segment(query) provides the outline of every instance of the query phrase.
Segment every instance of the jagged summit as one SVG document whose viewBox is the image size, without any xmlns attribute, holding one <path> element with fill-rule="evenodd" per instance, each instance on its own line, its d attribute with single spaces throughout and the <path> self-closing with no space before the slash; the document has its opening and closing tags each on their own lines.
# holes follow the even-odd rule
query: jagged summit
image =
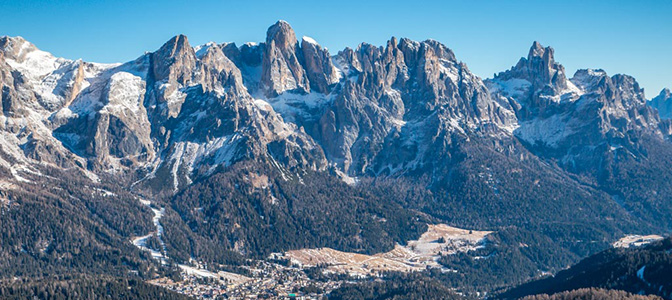
<svg viewBox="0 0 672 300">
<path fill-rule="evenodd" d="M 643 90 L 632 76 L 617 74 L 610 77 L 601 69 L 579 69 L 571 79 L 566 78 L 563 66 L 554 60 L 554 50 L 534 41 L 527 58 L 521 58 L 519 62 L 509 70 L 498 74 L 492 79 L 487 80 L 487 85 L 495 96 L 512 100 L 519 105 L 514 105 L 519 124 L 514 134 L 521 140 L 533 146 L 539 155 L 553 155 L 566 168 L 574 172 L 592 172 L 600 168 L 599 164 L 609 160 L 608 156 L 611 149 L 603 146 L 607 144 L 615 144 L 626 149 L 637 156 L 641 150 L 633 141 L 643 136 L 652 136 L 658 141 L 668 135 L 666 127 L 646 103 Z"/>
<path fill-rule="evenodd" d="M 668 88 L 663 88 L 657 96 L 652 99 L 653 102 L 654 98 L 656 100 L 661 101 L 666 101 L 672 99 L 672 93 L 670 89 Z"/>
<path fill-rule="evenodd" d="M 280 20 L 268 28 L 267 32 L 266 41 L 267 44 L 274 42 L 277 47 L 285 48 L 294 47 L 297 45 L 297 40 L 293 29 L 290 24 L 282 20 Z"/>
<path fill-rule="evenodd" d="M 543 57 L 548 51 L 552 59 L 554 49 L 550 47 L 551 46 L 544 48 L 538 41 L 534 41 L 528 53 L 528 60 L 532 58 L 533 57 Z"/>
<path fill-rule="evenodd" d="M 669 88 L 664 88 L 657 96 L 650 100 L 649 104 L 658 110 L 660 118 L 663 119 L 672 119 L 672 94 Z"/>
<path fill-rule="evenodd" d="M 15 52 L 19 50 L 23 47 L 34 47 L 34 44 L 30 43 L 20 36 L 10 37 L 12 36 L 3 35 L 5 36 L 0 36 L 0 51 L 5 52 Z"/>
<path fill-rule="evenodd" d="M 184 48 L 185 47 L 190 47 L 189 42 L 187 36 L 183 34 L 178 34 L 165 43 L 161 48 L 168 47 L 172 47 L 173 50 L 172 53 L 173 54 L 178 51 Z"/>
<path fill-rule="evenodd" d="M 547 86 L 551 86 L 560 90 L 567 89 L 567 80 L 563 66 L 555 61 L 554 56 L 554 51 L 552 47 L 543 47 L 540 43 L 535 41 L 529 51 L 527 58 L 521 58 L 517 64 L 511 69 L 505 72 L 500 73 L 494 77 L 497 79 L 506 80 L 513 78 L 523 79 L 530 83 L 534 90 L 540 90 Z"/>
<path fill-rule="evenodd" d="M 279 21 L 268 29 L 267 34 L 264 54 L 262 62 L 262 74 L 260 82 L 261 86 L 265 89 L 264 94 L 268 97 L 274 97 L 286 91 L 293 91 L 301 93 L 310 93 L 310 87 L 309 80 L 300 62 L 301 52 L 294 31 L 288 23 L 283 21 Z"/>
<path fill-rule="evenodd" d="M 582 93 L 566 76 L 564 67 L 559 63 L 555 61 L 553 47 L 543 47 L 540 43 L 535 41 L 530 48 L 527 57 L 521 57 L 517 64 L 508 70 L 497 74 L 491 79 L 485 80 L 492 95 L 514 101 L 514 105 L 518 118 L 524 120 L 545 112 L 556 103 L 572 102 L 578 99 Z"/>
<path fill-rule="evenodd" d="M 172 38 L 163 45 L 157 51 L 152 54 L 154 76 L 155 80 L 161 80 L 165 79 L 178 81 L 182 84 L 184 84 L 190 79 L 191 71 L 195 66 L 196 60 L 195 53 L 188 41 L 187 37 L 181 34 Z"/>
<path fill-rule="evenodd" d="M 368 153 L 367 148 L 382 144 L 390 130 L 398 130 L 408 121 L 431 124 L 438 131 L 462 132 L 471 127 L 511 128 L 515 122 L 506 104 L 492 100 L 480 79 L 469 72 L 465 64 L 459 63 L 450 49 L 435 40 L 420 42 L 392 37 L 385 48 L 362 43 L 356 50 L 343 51 L 333 56 L 312 38 L 304 37 L 298 41 L 292 28 L 287 22 L 279 21 L 269 27 L 265 43 L 241 45 L 211 43 L 194 48 L 184 34 L 174 36 L 155 51 L 120 66 L 101 67 L 98 71 L 76 75 L 74 92 L 64 91 L 61 101 L 53 101 L 49 109 L 62 113 L 50 119 L 59 121 L 52 129 L 63 144 L 92 161 L 90 168 L 98 171 L 107 169 L 121 175 L 143 165 L 147 177 L 166 168 L 176 168 L 172 175 L 180 183 L 191 174 L 179 174 L 180 165 L 229 163 L 235 159 L 222 160 L 224 149 L 213 149 L 188 159 L 179 157 L 181 151 L 191 151 L 204 145 L 181 144 L 228 138 L 253 127 L 257 137 L 249 136 L 250 140 L 262 139 L 266 141 L 290 137 L 308 146 L 317 140 L 338 166 L 358 165 L 351 173 L 378 172 L 388 167 L 376 162 L 378 153 Z M 292 154 L 288 162 L 303 156 L 294 165 L 311 164 L 318 167 L 325 164 L 318 153 Z M 429 161 L 429 152 L 423 150 L 395 163 L 420 168 L 418 161 Z M 26 110 L 17 96 L 3 98 L 5 106 L 16 112 Z M 401 142 L 416 144 L 419 132 L 403 134 Z M 96 131 L 82 133 L 78 128 L 95 124 Z M 251 147 L 255 155 L 264 155 L 261 147 Z M 102 151 L 105 145 L 120 145 L 110 151 Z M 59 74 L 58 65 L 44 72 Z M 35 101 L 47 98 L 51 90 L 45 89 L 45 95 Z M 35 86 L 44 78 L 34 76 Z M 295 131 L 294 127 L 303 127 L 306 133 Z M 186 169 L 192 171 L 197 169 L 191 165 Z M 207 157 L 218 154 L 219 159 Z"/>
</svg>

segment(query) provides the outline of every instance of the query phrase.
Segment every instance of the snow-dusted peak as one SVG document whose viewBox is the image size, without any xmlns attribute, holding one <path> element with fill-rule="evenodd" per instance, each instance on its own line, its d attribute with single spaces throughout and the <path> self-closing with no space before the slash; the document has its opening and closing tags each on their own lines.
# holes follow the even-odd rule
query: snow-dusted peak
<svg viewBox="0 0 672 300">
<path fill-rule="evenodd" d="M 29 78 L 34 79 L 47 75 L 63 65 L 72 61 L 61 58 L 56 58 L 50 53 L 40 50 L 31 43 L 20 37 L 5 37 L 0 38 L 0 47 L 2 50 L 6 61 L 10 66 Z"/>
<path fill-rule="evenodd" d="M 217 45 L 215 42 L 211 41 L 207 43 L 202 45 L 198 45 L 194 47 L 193 48 L 197 58 L 201 59 L 207 52 L 210 48 L 218 46 Z"/>
<path fill-rule="evenodd" d="M 312 38 L 307 36 L 303 36 L 302 39 L 304 41 L 311 44 L 316 45 L 320 45 Z"/>
<path fill-rule="evenodd" d="M 581 69 L 576 71 L 574 75 L 570 80 L 572 83 L 582 90 L 588 92 L 592 91 L 603 79 L 603 78 L 608 77 L 607 73 L 601 69 Z"/>
<path fill-rule="evenodd" d="M 287 21 L 280 19 L 276 22 L 276 24 L 280 24 L 290 26 L 290 25 Z"/>
<path fill-rule="evenodd" d="M 13 59 L 17 59 L 23 53 L 36 49 L 34 45 L 30 43 L 20 36 L 13 37 L 7 36 L 2 36 L 0 39 L 0 51 L 2 51 L 5 57 L 9 57 Z"/>
<path fill-rule="evenodd" d="M 495 94 L 497 93 L 505 97 L 511 97 L 515 99 L 519 99 L 523 97 L 528 93 L 532 83 L 526 79 L 514 78 L 504 80 L 491 80 L 486 83 L 491 93 Z"/>
</svg>

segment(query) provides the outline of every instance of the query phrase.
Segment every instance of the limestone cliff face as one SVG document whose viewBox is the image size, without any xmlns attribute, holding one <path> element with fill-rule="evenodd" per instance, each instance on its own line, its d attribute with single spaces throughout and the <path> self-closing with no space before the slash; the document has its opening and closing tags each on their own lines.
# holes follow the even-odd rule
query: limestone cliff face
<svg viewBox="0 0 672 300">
<path fill-rule="evenodd" d="M 205 45 L 199 52 L 198 70 L 196 73 L 195 81 L 202 85 L 204 90 L 215 91 L 221 90 L 225 86 L 229 86 L 238 92 L 242 92 L 245 88 L 243 84 L 241 72 L 231 60 L 227 57 L 219 46 L 215 45 Z"/>
<path fill-rule="evenodd" d="M 175 117 L 179 112 L 180 107 L 184 100 L 184 95 L 178 91 L 181 87 L 188 86 L 191 81 L 196 65 L 196 59 L 194 50 L 189 44 L 187 37 L 183 35 L 179 35 L 174 37 L 163 45 L 159 50 L 151 54 L 151 77 L 153 84 L 154 95 L 150 100 L 150 105 L 151 113 L 165 119 L 169 117 Z"/>
<path fill-rule="evenodd" d="M 303 55 L 303 60 L 307 76 L 309 80 L 311 89 L 324 94 L 329 94 L 333 85 L 339 81 L 339 75 L 331 60 L 331 57 L 328 51 L 320 46 L 316 41 L 308 37 L 304 37 L 301 42 L 301 48 Z"/>
<path fill-rule="evenodd" d="M 78 81 L 82 76 L 82 62 L 56 58 L 47 52 L 41 51 L 21 37 L 0 37 L 0 79 L 2 111 L 0 125 L 0 169 L 6 167 L 14 170 L 21 166 L 34 171 L 28 164 L 37 162 L 61 168 L 70 168 L 84 165 L 83 160 L 64 147 L 52 134 L 53 128 L 58 125 L 57 118 L 46 119 L 54 114 L 77 93 Z"/>
<path fill-rule="evenodd" d="M 392 38 L 384 48 L 362 43 L 356 50 L 346 49 L 334 57 L 344 75 L 333 101 L 327 104 L 323 113 L 317 121 L 304 124 L 324 148 L 329 158 L 346 171 L 352 174 L 404 173 L 410 170 L 431 170 L 436 157 L 450 156 L 447 144 L 452 143 L 452 135 L 466 136 L 466 131 L 475 128 L 495 134 L 504 132 L 516 122 L 508 103 L 493 101 L 487 89 L 481 80 L 470 72 L 464 64 L 457 61 L 451 50 L 436 41 L 415 42 L 407 39 Z"/>
<path fill-rule="evenodd" d="M 305 93 L 310 93 L 310 85 L 308 77 L 299 59 L 302 58 L 301 49 L 298 44 L 294 31 L 288 23 L 283 21 L 279 21 L 268 29 L 262 65 L 261 85 L 264 89 L 265 96 L 274 97 L 286 91 L 295 91 Z"/>
</svg>

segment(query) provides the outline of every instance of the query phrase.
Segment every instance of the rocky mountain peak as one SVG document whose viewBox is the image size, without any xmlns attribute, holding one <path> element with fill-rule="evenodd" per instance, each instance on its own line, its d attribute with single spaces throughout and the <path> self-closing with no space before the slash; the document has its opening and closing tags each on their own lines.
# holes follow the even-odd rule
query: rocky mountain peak
<svg viewBox="0 0 672 300">
<path fill-rule="evenodd" d="M 554 60 L 554 50 L 550 47 L 543 47 L 540 43 L 535 41 L 529 51 L 527 58 L 521 58 L 517 64 L 509 70 L 498 74 L 494 77 L 501 80 L 520 79 L 526 80 L 538 91 L 549 85 L 554 89 L 559 90 L 567 89 L 567 80 L 563 66 Z"/>
<path fill-rule="evenodd" d="M 597 151 L 596 142 L 615 137 L 620 137 L 610 142 L 628 146 L 628 138 L 634 139 L 637 134 L 647 134 L 653 136 L 661 136 L 658 129 L 659 119 L 645 107 L 643 90 L 631 76 L 623 75 L 608 76 L 605 71 L 597 69 L 578 70 L 571 79 L 567 80 L 563 66 L 554 61 L 554 50 L 535 41 L 529 51 L 527 58 L 523 58 L 511 69 L 496 75 L 494 79 L 488 80 L 487 85 L 493 95 L 515 100 L 521 107 L 515 107 L 520 126 L 513 132 L 518 138 L 532 145 L 547 147 L 558 153 L 558 160 L 571 162 L 565 166 L 574 170 L 578 164 L 575 153 L 594 151 L 593 158 L 602 159 L 604 149 Z M 582 163 L 587 165 L 588 161 Z"/>
<path fill-rule="evenodd" d="M 0 37 L 0 82 L 3 86 L 3 111 L 17 116 L 30 111 L 20 108 L 44 109 L 48 111 L 55 111 L 71 100 L 77 93 L 82 80 L 84 63 L 80 60 L 74 61 L 55 57 L 50 53 L 40 50 L 34 45 L 21 37 L 5 37 Z M 31 91 L 28 93 L 17 93 L 17 90 Z"/>
<path fill-rule="evenodd" d="M 527 60 L 524 64 L 527 68 L 528 76 L 534 76 L 537 80 L 533 80 L 533 84 L 539 88 L 549 84 L 553 85 L 560 89 L 564 89 L 567 88 L 566 82 L 567 80 L 564 71 L 564 67 L 554 61 L 554 49 L 550 47 L 543 47 L 540 43 L 535 41 L 529 51 Z"/>
<path fill-rule="evenodd" d="M 666 88 L 665 88 L 660 92 L 659 96 L 664 95 L 664 97 L 665 97 L 669 98 L 671 94 L 671 93 L 670 89 Z"/>
<path fill-rule="evenodd" d="M 151 54 L 151 75 L 154 81 L 154 86 L 151 88 L 155 91 L 151 96 L 149 101 L 150 113 L 163 120 L 170 116 L 175 117 L 179 112 L 181 106 L 184 100 L 184 95 L 179 90 L 183 87 L 188 86 L 192 80 L 197 63 L 197 58 L 194 50 L 190 45 L 186 36 L 182 35 L 177 35 L 167 42 L 155 52 Z"/>
<path fill-rule="evenodd" d="M 604 70 L 600 69 L 580 69 L 576 71 L 571 80 L 576 86 L 587 92 L 591 92 L 595 90 L 599 86 L 604 84 L 609 76 L 607 74 Z"/>
<path fill-rule="evenodd" d="M 24 75 L 33 79 L 38 79 L 55 70 L 64 64 L 72 64 L 73 61 L 61 58 L 57 58 L 48 52 L 42 51 L 28 41 L 21 37 L 14 37 L 4 36 L 0 38 L 0 53 L 6 62 L 10 64 L 12 68 L 17 70 Z"/>
<path fill-rule="evenodd" d="M 328 94 L 331 89 L 331 85 L 339 81 L 339 76 L 337 70 L 331 61 L 331 57 L 327 49 L 323 48 L 312 38 L 304 36 L 301 43 L 301 47 L 303 55 L 303 60 L 306 72 L 312 89 L 324 94 Z"/>
<path fill-rule="evenodd" d="M 598 69 L 583 69 L 577 71 L 570 81 L 586 93 L 604 94 L 604 101 L 612 103 L 619 102 L 624 107 L 641 106 L 645 104 L 644 91 L 634 77 L 622 74 L 617 74 L 610 77 L 604 70 Z"/>
<path fill-rule="evenodd" d="M 35 48 L 34 46 L 26 41 L 21 37 L 16 37 L 2 36 L 0 39 L 0 53 L 2 53 L 4 57 L 15 59 L 17 59 L 22 49 L 31 48 Z"/>
<path fill-rule="evenodd" d="M 262 74 L 260 83 L 267 97 L 274 97 L 286 91 L 296 91 L 300 93 L 310 93 L 310 86 L 308 77 L 302 66 L 300 59 L 302 59 L 301 50 L 298 46 L 298 42 L 294 32 L 290 25 L 284 21 L 279 21 L 268 29 L 262 65 Z"/>
<path fill-rule="evenodd" d="M 170 54 L 173 56 L 178 53 L 183 53 L 184 50 L 188 49 L 188 47 L 190 47 L 187 36 L 182 34 L 178 34 L 172 38 L 161 47 L 162 48 L 166 47 L 171 50 Z"/>
<path fill-rule="evenodd" d="M 454 52 L 443 44 L 437 41 L 432 39 L 429 39 L 423 42 L 423 43 L 432 49 L 437 57 L 441 59 L 443 59 L 455 62 L 457 61 Z"/>
<path fill-rule="evenodd" d="M 672 100 L 672 94 L 671 90 L 667 88 L 663 88 L 659 94 L 655 97 L 652 100 L 652 101 L 658 99 L 656 100 L 663 101 Z"/>
<path fill-rule="evenodd" d="M 205 90 L 221 91 L 223 87 L 232 87 L 239 91 L 244 90 L 241 73 L 234 63 L 227 57 L 219 46 L 213 43 L 202 46 L 196 54 L 199 60 L 199 67 L 196 78 L 201 84 Z"/>
<path fill-rule="evenodd" d="M 655 97 L 649 101 L 649 105 L 657 109 L 659 113 L 660 119 L 672 119 L 672 94 L 670 90 L 666 88 L 660 91 L 658 96 Z"/>
<path fill-rule="evenodd" d="M 69 125 L 56 128 L 63 139 L 75 136 L 84 142 L 77 144 L 64 142 L 89 158 L 105 157 L 94 170 L 132 170 L 139 166 L 147 166 L 148 171 L 166 172 L 187 183 L 192 174 L 209 174 L 212 166 L 225 165 L 243 157 L 259 157 L 268 153 L 266 145 L 273 145 L 271 156 L 286 165 L 327 165 L 323 152 L 331 163 L 350 175 L 401 173 L 413 169 L 431 170 L 436 156 L 451 155 L 453 139 L 469 139 L 473 133 L 501 140 L 511 138 L 513 133 L 532 144 L 538 141 L 560 146 L 575 142 L 563 135 L 581 131 L 572 127 L 549 140 L 546 129 L 596 116 L 598 111 L 616 112 L 608 118 L 620 123 L 631 99 L 641 99 L 639 86 L 628 76 L 609 77 L 598 70 L 578 71 L 575 80 L 580 89 L 566 79 L 563 67 L 555 61 L 553 49 L 534 42 L 527 55 L 518 64 L 495 78 L 501 86 L 491 90 L 461 62 L 449 48 L 435 40 L 416 41 L 393 37 L 383 46 L 362 43 L 355 50 L 347 48 L 334 57 L 314 39 L 307 37 L 298 38 L 288 22 L 279 21 L 268 28 L 266 42 L 241 45 L 211 43 L 193 48 L 185 35 L 176 35 L 154 52 L 124 65 L 102 67 L 94 72 L 80 66 L 72 72 L 83 79 L 82 92 L 72 92 L 65 105 L 81 116 L 101 116 L 97 119 L 84 118 L 62 118 Z M 572 87 L 582 95 L 599 86 L 604 86 L 596 96 L 585 95 L 590 108 L 575 114 L 574 103 L 561 101 Z M 19 40 L 0 38 L 0 46 L 16 53 Z M 3 105 L 13 110 L 21 95 L 3 98 Z M 78 134 L 78 130 L 92 125 L 97 128 L 87 135 Z M 77 105 L 92 104 L 90 111 L 77 110 Z M 519 114 L 521 103 L 530 109 L 528 115 Z M 312 154 L 301 145 L 308 145 L 317 152 Z M 155 158 L 160 158 L 156 165 L 146 165 Z M 502 97 L 504 88 L 511 92 Z M 306 157 L 295 161 L 290 157 Z"/>
<path fill-rule="evenodd" d="M 611 77 L 612 82 L 615 86 L 614 92 L 623 99 L 628 102 L 634 105 L 644 105 L 646 100 L 644 94 L 644 90 L 639 84 L 633 76 L 622 74 L 616 74 Z"/>
<path fill-rule="evenodd" d="M 551 53 L 551 57 L 553 54 L 553 49 L 550 47 L 544 48 L 538 41 L 534 41 L 533 44 L 530 49 L 528 55 L 528 60 L 529 60 L 533 57 L 543 57 L 545 54 L 548 49 Z"/>
<path fill-rule="evenodd" d="M 535 114 L 542 113 L 557 103 L 566 102 L 571 102 L 579 98 L 581 92 L 566 76 L 564 67 L 554 59 L 554 49 L 550 47 L 543 47 L 540 43 L 535 41 L 528 51 L 528 56 L 520 59 L 517 64 L 510 69 L 495 75 L 493 79 L 485 81 L 492 93 L 513 100 L 517 102 L 519 118 L 525 119 Z"/>
<path fill-rule="evenodd" d="M 63 62 L 68 60 L 62 59 L 58 59 L 49 53 L 40 50 L 33 44 L 19 36 L 14 37 L 6 36 L 2 36 L 0 39 L 0 55 L 5 58 L 11 60 L 16 64 L 21 64 L 28 60 L 34 60 L 22 68 L 24 70 L 45 72 L 48 70 L 42 70 L 51 63 L 55 63 L 56 61 Z M 44 75 L 40 73 L 39 75 Z"/>
<path fill-rule="evenodd" d="M 294 31 L 290 24 L 283 20 L 279 20 L 267 30 L 266 44 L 270 44 L 271 42 L 275 43 L 275 46 L 282 49 L 294 49 L 297 45 L 297 39 Z"/>
<path fill-rule="evenodd" d="M 186 84 L 190 79 L 191 74 L 196 64 L 196 56 L 194 50 L 189 44 L 187 37 L 181 34 L 172 38 L 167 42 L 158 50 L 152 54 L 153 68 L 154 79 L 158 81 L 164 80 L 171 81 L 176 81 L 182 84 Z"/>
</svg>

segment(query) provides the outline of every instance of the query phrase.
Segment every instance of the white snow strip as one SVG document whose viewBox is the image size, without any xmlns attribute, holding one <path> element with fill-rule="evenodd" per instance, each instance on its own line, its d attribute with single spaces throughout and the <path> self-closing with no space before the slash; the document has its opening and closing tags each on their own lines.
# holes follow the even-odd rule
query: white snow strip
<svg viewBox="0 0 672 300">
<path fill-rule="evenodd" d="M 303 41 L 304 41 L 311 44 L 318 45 L 320 45 L 312 38 L 307 36 L 303 36 Z"/>
<path fill-rule="evenodd" d="M 166 264 L 167 256 L 165 256 L 166 250 L 165 244 L 162 238 L 163 232 L 164 232 L 163 227 L 160 222 L 165 213 L 165 208 L 157 209 L 151 206 L 152 202 L 148 200 L 142 199 L 138 199 L 142 204 L 150 208 L 154 214 L 152 221 L 156 229 L 155 231 L 144 236 L 134 238 L 132 241 L 133 245 L 134 245 L 144 251 L 150 252 L 153 258 L 159 260 L 162 264 Z M 156 234 L 162 249 L 158 250 L 147 247 L 147 240 L 154 235 Z"/>
</svg>

